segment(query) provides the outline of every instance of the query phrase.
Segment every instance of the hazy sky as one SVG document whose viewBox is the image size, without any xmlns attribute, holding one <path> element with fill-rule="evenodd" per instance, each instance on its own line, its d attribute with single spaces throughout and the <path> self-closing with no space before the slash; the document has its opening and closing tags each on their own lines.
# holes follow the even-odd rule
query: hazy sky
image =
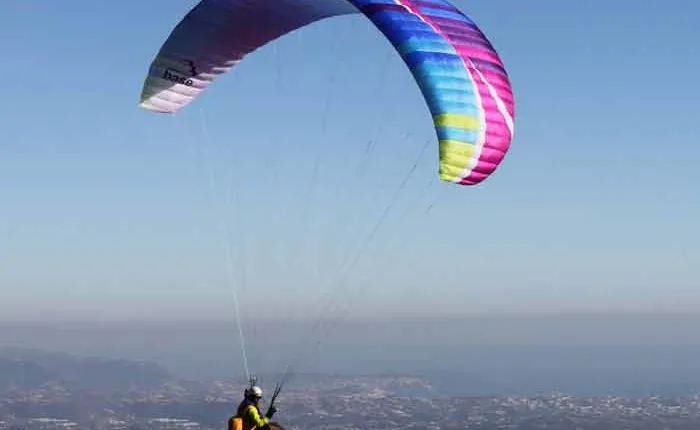
<svg viewBox="0 0 700 430">
<path fill-rule="evenodd" d="M 238 286 L 245 317 L 269 314 L 319 316 L 324 293 L 331 285 L 343 315 L 450 314 L 501 310 L 614 309 L 698 309 L 700 304 L 700 192 L 700 139 L 697 77 L 700 73 L 696 1 L 456 1 L 480 25 L 500 53 L 511 76 L 516 96 L 516 136 L 510 153 L 494 176 L 478 187 L 458 187 L 436 181 L 436 146 L 430 117 L 412 77 L 386 41 L 360 16 L 332 19 L 295 33 L 258 51 L 179 114 L 167 117 L 139 109 L 138 98 L 148 65 L 174 25 L 194 2 L 117 2 L 25 0 L 10 2 L 3 7 L 0 35 L 6 42 L 0 75 L 3 88 L 0 106 L 0 313 L 3 319 L 87 317 L 102 318 L 179 316 L 232 318 L 232 286 Z M 417 159 L 419 163 L 375 236 L 366 239 Z"/>
</svg>

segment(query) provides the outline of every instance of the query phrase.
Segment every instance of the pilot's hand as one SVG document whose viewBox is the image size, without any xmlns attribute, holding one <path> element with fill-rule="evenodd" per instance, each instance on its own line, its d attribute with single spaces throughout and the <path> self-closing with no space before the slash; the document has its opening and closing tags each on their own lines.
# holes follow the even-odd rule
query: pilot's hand
<svg viewBox="0 0 700 430">
<path fill-rule="evenodd" d="M 274 406 L 270 406 L 266 414 L 266 417 L 269 419 L 271 419 L 273 415 L 277 412 L 277 408 Z"/>
</svg>

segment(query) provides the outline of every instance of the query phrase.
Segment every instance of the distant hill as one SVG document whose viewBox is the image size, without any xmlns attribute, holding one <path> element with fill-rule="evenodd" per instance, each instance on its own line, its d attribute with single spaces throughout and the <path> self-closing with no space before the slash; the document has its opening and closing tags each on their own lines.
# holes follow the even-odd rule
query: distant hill
<svg viewBox="0 0 700 430">
<path fill-rule="evenodd" d="M 55 380 L 57 376 L 38 364 L 34 362 L 11 358 L 0 357 L 0 389 L 6 390 L 15 386 L 21 388 L 30 388 L 44 385 L 47 381 Z"/>
<path fill-rule="evenodd" d="M 59 382 L 70 388 L 94 391 L 118 392 L 133 389 L 143 389 L 156 388 L 176 378 L 169 371 L 154 363 L 137 361 L 78 357 L 63 353 L 32 349 L 0 347 L 0 390 L 17 389 L 36 389 L 52 382 Z"/>
</svg>

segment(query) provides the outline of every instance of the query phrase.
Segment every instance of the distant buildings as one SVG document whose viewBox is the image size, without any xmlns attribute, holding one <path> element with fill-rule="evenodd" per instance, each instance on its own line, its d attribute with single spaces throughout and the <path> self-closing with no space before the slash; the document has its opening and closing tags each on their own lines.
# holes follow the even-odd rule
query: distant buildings
<svg viewBox="0 0 700 430">
<path fill-rule="evenodd" d="M 437 398 L 429 396 L 413 396 L 402 394 L 406 386 L 396 377 L 329 378 L 312 384 L 307 388 L 299 387 L 285 391 L 280 399 L 277 419 L 289 429 L 309 430 L 456 429 L 496 429 L 601 430 L 625 428 L 645 429 L 700 430 L 700 397 L 628 399 L 617 397 L 581 398 L 560 394 L 530 398 L 524 397 Z M 157 389 L 138 390 L 131 387 L 128 391 L 97 394 L 69 388 L 60 382 L 54 381 L 38 389 L 28 390 L 11 389 L 0 401 L 0 429 L 141 430 L 219 430 L 224 428 L 226 418 L 232 414 L 243 386 L 222 381 L 186 385 L 170 382 Z M 412 386 L 430 387 L 426 382 L 411 379 Z"/>
</svg>

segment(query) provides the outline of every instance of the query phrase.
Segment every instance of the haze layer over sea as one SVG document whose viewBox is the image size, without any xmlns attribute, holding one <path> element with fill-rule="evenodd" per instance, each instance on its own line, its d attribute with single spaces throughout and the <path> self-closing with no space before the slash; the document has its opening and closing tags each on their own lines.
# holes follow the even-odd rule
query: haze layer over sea
<svg viewBox="0 0 700 430">
<path fill-rule="evenodd" d="M 400 319 L 328 322 L 314 330 L 310 322 L 261 320 L 245 322 L 246 348 L 251 371 L 262 375 L 284 371 L 290 363 L 300 373 L 359 375 L 387 373 L 408 374 L 428 378 L 443 395 L 532 395 L 555 391 L 578 395 L 600 396 L 609 394 L 630 396 L 667 395 L 690 395 L 700 392 L 700 315 L 639 314 L 501 315 L 448 318 Z M 154 360 L 185 378 L 201 380 L 242 378 L 243 372 L 242 357 L 236 324 L 232 321 L 133 321 L 105 322 L 83 321 L 5 322 L 0 324 L 0 346 L 16 346 L 54 350 L 99 357 Z"/>
</svg>

